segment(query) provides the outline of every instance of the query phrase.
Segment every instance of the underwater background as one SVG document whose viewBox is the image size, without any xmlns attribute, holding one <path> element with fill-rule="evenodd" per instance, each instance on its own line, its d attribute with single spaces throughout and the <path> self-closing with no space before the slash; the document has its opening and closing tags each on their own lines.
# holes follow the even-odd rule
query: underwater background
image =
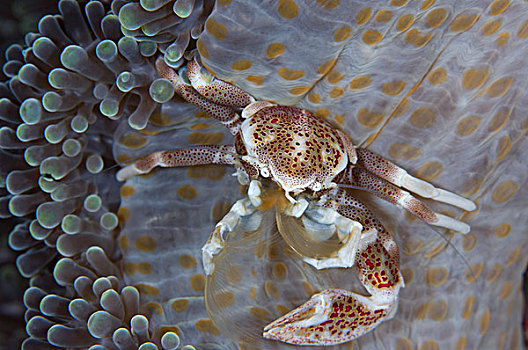
<svg viewBox="0 0 528 350">
<path fill-rule="evenodd" d="M 226 250 L 231 273 L 224 286 L 204 277 L 200 248 L 231 205 L 246 194 L 226 167 L 214 166 L 156 170 L 152 175 L 133 178 L 122 184 L 114 180 L 116 168 L 106 169 L 158 150 L 204 144 L 233 144 L 228 132 L 206 114 L 172 96 L 172 89 L 156 76 L 153 60 L 160 55 L 174 68 L 183 65 L 185 52 L 198 52 L 204 65 L 217 77 L 229 81 L 260 99 L 307 108 L 342 128 L 357 144 L 383 155 L 420 178 L 476 201 L 477 212 L 467 213 L 433 203 L 434 209 L 469 223 L 473 230 L 467 235 L 436 231 L 409 215 L 366 194 L 358 193 L 394 236 L 401 250 L 401 269 L 406 282 L 395 318 L 342 348 L 367 349 L 524 348 L 526 336 L 524 277 L 528 254 L 527 156 L 528 104 L 528 3 L 524 1 L 368 1 L 241 1 L 219 0 L 81 1 L 2 1 L 0 32 L 4 58 L 0 106 L 0 284 L 0 347 L 17 349 L 25 338 L 23 349 L 88 348 L 143 349 L 286 348 L 291 346 L 259 339 L 262 326 L 307 299 L 316 290 L 330 284 L 353 289 L 359 287 L 352 271 L 315 272 L 290 257 L 278 237 L 274 215 L 268 215 L 255 236 L 245 236 Z M 208 317 L 203 300 L 216 288 L 223 291 L 223 334 Z M 254 265 L 270 266 L 256 277 L 249 268 Z"/>
</svg>

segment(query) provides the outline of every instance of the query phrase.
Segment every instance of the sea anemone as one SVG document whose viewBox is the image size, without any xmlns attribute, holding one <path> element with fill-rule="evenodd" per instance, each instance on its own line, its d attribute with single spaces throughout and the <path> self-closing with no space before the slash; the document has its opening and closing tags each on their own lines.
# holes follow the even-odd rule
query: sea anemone
<svg viewBox="0 0 528 350">
<path fill-rule="evenodd" d="M 527 145 L 528 117 L 527 90 L 528 4 L 520 1 L 455 2 L 437 5 L 434 1 L 406 2 L 296 1 L 292 0 L 264 3 L 220 0 L 90 1 L 60 0 L 59 14 L 42 17 L 37 33 L 26 34 L 24 46 L 16 44 L 7 49 L 4 73 L 9 79 L 0 86 L 0 217 L 15 223 L 7 241 L 17 254 L 16 268 L 30 283 L 23 296 L 27 337 L 23 349 L 63 348 L 174 349 L 181 347 L 234 348 L 238 345 L 218 330 L 208 317 L 204 303 L 204 278 L 200 249 L 214 226 L 243 193 L 227 168 L 217 166 L 165 169 L 118 184 L 113 167 L 155 151 L 188 145 L 233 143 L 228 132 L 199 110 L 173 97 L 172 87 L 155 73 L 154 60 L 162 55 L 167 64 L 177 69 L 191 56 L 198 54 L 203 64 L 217 77 L 236 84 L 255 97 L 309 109 L 344 129 L 355 142 L 387 157 L 419 177 L 470 198 L 478 204 L 477 211 L 466 215 L 439 205 L 435 209 L 470 223 L 472 232 L 465 236 L 436 231 L 382 202 L 365 198 L 396 239 L 402 251 L 401 267 L 406 283 L 395 318 L 355 341 L 360 348 L 476 348 L 484 346 L 515 348 L 523 343 L 523 276 L 527 262 Z M 267 295 L 276 304 L 291 310 L 294 292 L 280 293 Z M 265 312 L 247 313 L 244 318 L 266 318 Z M 269 252 L 264 259 L 272 264 L 275 255 Z"/>
</svg>

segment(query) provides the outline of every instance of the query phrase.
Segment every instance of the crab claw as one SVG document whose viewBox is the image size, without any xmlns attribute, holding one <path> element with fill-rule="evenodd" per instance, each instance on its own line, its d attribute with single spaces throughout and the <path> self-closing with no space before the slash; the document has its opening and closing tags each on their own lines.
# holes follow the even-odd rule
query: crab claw
<svg viewBox="0 0 528 350">
<path fill-rule="evenodd" d="M 263 334 L 265 338 L 282 341 L 287 343 L 301 345 L 333 345 L 347 342 L 361 336 L 374 328 L 383 321 L 392 318 L 397 308 L 397 302 L 377 306 L 370 298 L 343 289 L 329 289 L 312 296 L 307 302 L 266 326 Z"/>
</svg>

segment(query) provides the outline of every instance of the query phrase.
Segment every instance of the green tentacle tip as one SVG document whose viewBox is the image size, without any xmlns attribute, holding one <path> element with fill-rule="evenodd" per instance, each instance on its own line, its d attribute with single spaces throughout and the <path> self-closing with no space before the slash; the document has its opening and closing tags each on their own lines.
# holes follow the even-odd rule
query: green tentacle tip
<svg viewBox="0 0 528 350">
<path fill-rule="evenodd" d="M 67 68 L 75 70 L 79 65 L 83 62 L 87 55 L 83 48 L 79 46 L 75 45 L 70 45 L 65 48 L 61 54 L 60 59 L 62 64 Z"/>
<path fill-rule="evenodd" d="M 34 152 L 33 154 L 33 149 L 29 148 L 27 148 L 24 152 L 24 159 L 28 165 L 32 166 L 36 166 L 39 164 L 39 160 L 36 158 Z"/>
<path fill-rule="evenodd" d="M 91 87 L 93 83 L 77 74 L 62 68 L 55 68 L 48 74 L 48 78 L 49 84 L 53 87 L 57 89 L 70 90 L 85 91 Z"/>
<path fill-rule="evenodd" d="M 126 50 L 137 50 L 138 46 L 138 44 L 136 40 L 132 37 L 128 37 L 126 36 L 121 38 L 120 38 L 118 42 L 118 48 Z"/>
<path fill-rule="evenodd" d="M 34 51 L 39 52 L 44 50 L 46 51 L 53 47 L 55 47 L 55 45 L 52 40 L 46 37 L 40 37 L 33 42 L 32 47 Z"/>
<path fill-rule="evenodd" d="M 170 1 L 164 0 L 140 0 L 140 4 L 142 8 L 148 11 L 154 11 L 165 5 L 165 4 L 169 2 Z"/>
<path fill-rule="evenodd" d="M 112 61 L 116 58 L 117 54 L 117 46 L 113 41 L 109 40 L 103 40 L 97 45 L 96 50 L 96 55 L 100 60 L 104 62 L 108 62 Z"/>
<path fill-rule="evenodd" d="M 15 196 L 11 198 L 8 203 L 8 209 L 11 214 L 15 216 L 23 216 L 24 212 L 23 208 L 20 207 L 22 206 L 18 203 L 17 199 L 21 197 L 18 196 Z"/>
<path fill-rule="evenodd" d="M 131 335 L 128 329 L 124 328 L 117 328 L 112 335 L 112 339 L 115 344 L 127 342 L 127 341 L 131 340 Z"/>
<path fill-rule="evenodd" d="M 61 72 L 64 72 L 64 70 L 60 68 L 54 68 L 48 75 L 48 81 L 53 88 L 59 89 L 64 85 L 64 81 L 62 80 L 66 77 L 62 75 L 61 76 Z"/>
<path fill-rule="evenodd" d="M 130 323 L 131 323 L 132 330 L 140 331 L 144 331 L 148 329 L 148 319 L 143 315 L 136 315 L 131 319 Z"/>
<path fill-rule="evenodd" d="M 21 82 L 30 84 L 31 80 L 35 78 L 39 78 L 42 74 L 43 73 L 39 71 L 37 67 L 30 63 L 26 64 L 25 64 L 19 69 L 18 74 L 18 78 L 19 78 Z"/>
<path fill-rule="evenodd" d="M 177 69 L 182 66 L 183 62 L 184 64 L 184 59 L 182 58 L 176 61 L 172 61 L 166 56 L 168 55 L 164 55 L 164 62 L 170 67 L 176 70 Z M 183 82 L 187 82 L 188 81 L 187 77 L 183 77 L 181 74 L 180 77 L 185 81 Z M 190 86 L 190 81 L 189 84 Z M 186 80 L 187 78 L 187 81 Z"/>
<path fill-rule="evenodd" d="M 73 234 L 78 233 L 81 229 L 82 221 L 77 215 L 71 214 L 67 214 L 69 215 L 64 216 L 62 220 L 61 227 L 64 232 L 68 234 Z"/>
<path fill-rule="evenodd" d="M 24 191 L 18 191 L 19 187 L 17 185 L 18 183 L 22 183 L 21 181 L 19 182 L 20 176 L 20 171 L 16 170 L 10 172 L 4 180 L 4 185 L 8 192 L 12 194 L 22 193 Z"/>
<path fill-rule="evenodd" d="M 46 238 L 52 231 L 41 227 L 38 222 L 37 220 L 33 220 L 30 225 L 29 228 L 30 235 L 35 239 L 38 240 L 42 240 Z"/>
<path fill-rule="evenodd" d="M 71 199 L 71 190 L 68 185 L 64 184 L 61 184 L 52 192 L 50 196 L 52 200 L 57 202 L 61 202 L 69 198 L 70 197 Z"/>
<path fill-rule="evenodd" d="M 153 100 L 159 103 L 164 103 L 171 100 L 174 94 L 174 89 L 172 84 L 168 80 L 163 78 L 159 78 L 152 82 L 149 88 L 149 94 Z"/>
<path fill-rule="evenodd" d="M 24 100 L 20 107 L 19 112 L 21 118 L 26 124 L 33 125 L 39 122 L 42 115 L 42 107 L 39 100 L 34 98 L 29 98 Z"/>
<path fill-rule="evenodd" d="M 194 6 L 194 0 L 176 0 L 173 7 L 173 12 L 181 18 L 185 18 L 189 17 L 192 12 L 192 10 Z"/>
<path fill-rule="evenodd" d="M 48 142 L 52 144 L 56 144 L 60 142 L 66 135 L 66 130 L 59 125 L 50 125 L 45 129 L 44 134 L 45 138 Z"/>
<path fill-rule="evenodd" d="M 97 195 L 93 194 L 86 197 L 84 201 L 84 207 L 87 211 L 92 212 L 96 212 L 101 208 L 102 204 L 102 199 Z"/>
<path fill-rule="evenodd" d="M 70 126 L 71 125 L 72 130 L 76 132 L 77 133 L 84 133 L 88 128 L 88 123 L 87 119 L 84 116 L 78 115 L 72 119 Z"/>
<path fill-rule="evenodd" d="M 50 157 L 42 161 L 39 167 L 41 175 L 50 175 L 53 179 L 58 180 L 62 179 L 63 177 L 67 175 L 68 171 L 67 167 L 65 165 L 63 160 L 59 158 L 55 157 Z"/>
<path fill-rule="evenodd" d="M 97 154 L 93 154 L 88 157 L 86 161 L 86 168 L 90 173 L 95 174 L 99 173 L 104 167 L 104 163 L 102 158 L 101 155 Z"/>
<path fill-rule="evenodd" d="M 139 43 L 140 52 L 142 56 L 146 57 L 150 57 L 154 55 L 157 51 L 157 45 L 155 42 L 151 41 L 145 41 Z"/>
<path fill-rule="evenodd" d="M 141 344 L 138 348 L 138 350 L 159 350 L 157 346 L 153 343 L 149 342 L 148 342 Z"/>
<path fill-rule="evenodd" d="M 69 157 L 74 157 L 78 155 L 81 151 L 82 147 L 81 143 L 78 140 L 74 139 L 66 139 L 62 145 L 62 150 L 65 155 Z"/>
<path fill-rule="evenodd" d="M 43 192 L 48 193 L 50 193 L 57 188 L 60 184 L 60 183 L 48 178 L 44 177 L 45 176 L 40 176 L 38 182 L 39 186 Z"/>
<path fill-rule="evenodd" d="M 125 71 L 120 73 L 116 80 L 116 84 L 120 91 L 125 92 L 127 92 L 133 89 L 136 85 L 136 80 L 134 74 L 133 74 L 129 72 Z"/>
<path fill-rule="evenodd" d="M 180 339 L 178 335 L 176 333 L 172 332 L 167 332 L 162 336 L 161 340 L 161 344 L 163 349 L 166 350 L 174 350 L 178 348 L 180 344 Z"/>
<path fill-rule="evenodd" d="M 38 206 L 36 213 L 37 220 L 40 225 L 45 228 L 51 229 L 57 226 L 61 223 L 63 217 L 63 213 L 58 209 L 55 202 L 47 202 Z"/>
<path fill-rule="evenodd" d="M 141 14 L 140 10 L 136 6 L 136 4 L 131 3 L 120 8 L 119 14 L 119 21 L 124 28 L 130 30 L 135 30 L 140 28 L 142 22 L 140 18 Z"/>
<path fill-rule="evenodd" d="M 107 96 L 109 90 L 106 84 L 100 83 L 96 83 L 92 91 L 93 95 L 97 100 L 101 100 L 105 97 Z"/>
<path fill-rule="evenodd" d="M 16 135 L 19 140 L 23 142 L 27 142 L 31 140 L 32 139 L 31 132 L 31 127 L 25 124 L 19 124 L 16 130 Z"/>
<path fill-rule="evenodd" d="M 165 54 L 165 59 L 173 64 L 179 61 L 182 57 L 183 56 L 185 47 L 178 46 L 177 44 L 172 44 L 166 49 Z"/>
<path fill-rule="evenodd" d="M 100 219 L 100 224 L 104 229 L 108 230 L 112 230 L 116 228 L 118 224 L 119 223 L 118 218 L 114 213 L 109 212 L 104 214 L 103 214 Z"/>
<path fill-rule="evenodd" d="M 104 346 L 100 345 L 94 345 L 90 347 L 89 346 L 88 350 L 107 350 L 108 348 Z"/>
<path fill-rule="evenodd" d="M 45 93 L 42 98 L 42 105 L 46 110 L 50 112 L 54 112 L 58 110 L 61 106 L 62 102 L 61 96 L 57 93 L 52 91 Z"/>
<path fill-rule="evenodd" d="M 116 115 L 118 112 L 119 106 L 118 102 L 112 99 L 106 99 L 106 98 L 101 101 L 99 108 L 102 114 L 108 117 L 112 117 Z"/>
<path fill-rule="evenodd" d="M 113 331 L 122 325 L 122 321 L 105 311 L 97 311 L 90 316 L 87 322 L 87 327 L 90 334 L 96 338 L 102 338 L 107 337 L 113 333 Z"/>
<path fill-rule="evenodd" d="M 92 290 L 93 290 L 97 297 L 100 297 L 105 291 L 113 288 L 112 283 L 110 279 L 106 277 L 100 277 L 95 280 L 93 284 Z"/>
</svg>

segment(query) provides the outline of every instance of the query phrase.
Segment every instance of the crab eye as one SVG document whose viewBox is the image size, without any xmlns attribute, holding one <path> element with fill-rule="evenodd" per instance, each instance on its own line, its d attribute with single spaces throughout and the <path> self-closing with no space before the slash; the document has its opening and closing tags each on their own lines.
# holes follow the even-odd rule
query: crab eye
<svg viewBox="0 0 528 350">
<path fill-rule="evenodd" d="M 316 192 L 321 190 L 322 188 L 322 184 L 320 183 L 316 183 L 318 182 L 314 183 L 312 187 L 313 191 L 315 191 Z"/>
<path fill-rule="evenodd" d="M 260 170 L 261 176 L 264 176 L 262 177 L 268 178 L 270 175 L 269 170 L 266 168 L 261 168 Z"/>
</svg>

